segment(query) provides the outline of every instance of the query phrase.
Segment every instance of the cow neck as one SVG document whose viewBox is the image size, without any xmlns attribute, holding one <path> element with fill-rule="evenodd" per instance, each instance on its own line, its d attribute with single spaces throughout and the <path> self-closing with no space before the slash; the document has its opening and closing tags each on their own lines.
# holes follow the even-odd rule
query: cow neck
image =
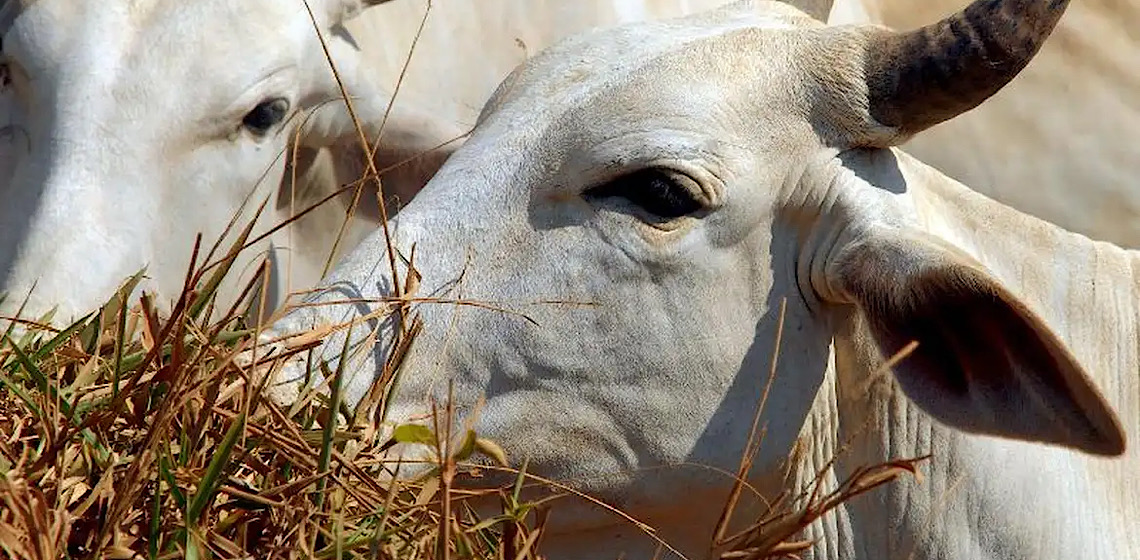
<svg viewBox="0 0 1140 560">
<path fill-rule="evenodd" d="M 1123 458 L 1106 460 L 1054 447 L 960 433 L 931 420 L 893 384 L 883 384 L 859 399 L 839 398 L 839 414 L 843 421 L 839 436 L 846 448 L 836 463 L 834 477 L 841 480 L 860 466 L 879 461 L 933 454 L 920 468 L 926 476 L 923 482 L 905 481 L 887 486 L 880 494 L 844 505 L 830 521 L 814 524 L 807 538 L 826 538 L 839 547 L 820 552 L 819 557 L 912 558 L 992 560 L 998 558 L 1140 557 L 1140 541 L 1129 527 L 1140 525 L 1140 488 L 1130 482 L 1140 470 L 1140 380 L 1138 376 L 1137 253 L 1066 231 L 987 198 L 900 152 L 898 166 L 915 201 L 921 227 L 972 255 L 1047 323 L 1080 361 L 1118 415 L 1128 435 L 1129 449 Z M 853 345 L 836 349 L 836 362 L 865 358 L 870 349 L 869 338 L 852 332 Z"/>
</svg>

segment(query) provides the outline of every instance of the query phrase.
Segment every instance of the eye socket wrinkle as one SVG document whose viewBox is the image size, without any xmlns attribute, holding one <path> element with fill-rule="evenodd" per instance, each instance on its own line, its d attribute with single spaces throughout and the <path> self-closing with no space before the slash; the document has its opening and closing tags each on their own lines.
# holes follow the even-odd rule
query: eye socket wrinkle
<svg viewBox="0 0 1140 560">
<path fill-rule="evenodd" d="M 609 182 L 587 190 L 583 195 L 588 199 L 598 200 L 612 198 L 624 199 L 653 217 L 668 220 L 676 219 L 696 213 L 705 208 L 705 204 L 691 190 L 681 183 L 686 180 L 675 171 L 656 168 L 647 168 L 623 175 Z"/>
</svg>

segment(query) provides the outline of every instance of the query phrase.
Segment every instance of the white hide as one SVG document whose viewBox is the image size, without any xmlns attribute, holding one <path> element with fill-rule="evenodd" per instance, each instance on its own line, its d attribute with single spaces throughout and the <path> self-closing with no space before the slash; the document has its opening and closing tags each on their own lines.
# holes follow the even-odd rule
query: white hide
<svg viewBox="0 0 1140 560">
<path fill-rule="evenodd" d="M 0 32 L 9 82 L 0 93 L 0 293 L 11 293 L 0 313 L 6 317 L 30 294 L 24 317 L 35 317 L 57 306 L 56 322 L 64 322 L 101 304 L 124 279 L 147 266 L 147 287 L 166 305 L 182 289 L 195 234 L 202 232 L 206 252 L 241 208 L 238 230 L 261 201 L 268 199 L 267 211 L 254 232 L 256 237 L 326 195 L 341 182 L 355 180 L 357 133 L 346 112 L 303 1 L 38 0 L 5 4 Z M 427 5 L 426 1 L 402 0 L 371 7 L 364 0 L 309 0 L 366 133 L 374 140 L 383 122 L 382 165 L 392 164 L 464 135 L 497 83 L 529 54 L 572 32 L 627 19 L 629 13 L 661 18 L 720 4 L 726 0 L 604 0 L 571 3 L 527 0 L 435 1 L 391 114 L 387 108 Z M 226 307 L 256 270 L 253 265 L 270 251 L 276 271 L 268 306 L 279 304 L 287 293 L 308 288 L 318 280 L 343 219 L 348 194 L 247 250 L 222 288 L 220 304 Z M 387 191 L 405 198 L 416 191 L 455 144 L 417 166 L 389 173 Z M 242 125 L 243 118 L 260 103 L 279 98 L 289 103 L 284 120 L 259 137 Z M 301 181 L 295 187 L 283 153 L 295 127 L 320 105 L 302 142 Z M 367 198 L 340 247 L 351 247 L 376 226 L 376 205 Z M 321 164 L 331 157 L 340 167 L 330 175 Z M 214 257 L 228 250 L 237 231 L 232 231 Z"/>
<path fill-rule="evenodd" d="M 461 412 L 485 400 L 475 429 L 503 446 L 516 466 L 526 457 L 532 473 L 568 483 L 627 511 L 688 557 L 702 559 L 745 443 L 773 354 L 781 304 L 787 303 L 778 365 L 763 419 L 766 434 L 748 482 L 771 497 L 782 488 L 785 459 L 797 448 L 789 483 L 802 490 L 819 470 L 830 487 L 869 463 L 932 454 L 922 484 L 907 479 L 848 503 L 815 523 L 802 536 L 815 542 L 804 558 L 838 560 L 1045 560 L 1140 557 L 1140 455 L 1133 444 L 1140 426 L 1135 254 L 1064 230 L 985 198 L 895 148 L 854 145 L 850 139 L 893 135 L 868 117 L 862 58 L 877 31 L 861 27 L 826 28 L 775 3 L 754 2 L 667 22 L 632 25 L 576 36 L 545 51 L 511 74 L 488 104 L 474 133 L 391 224 L 394 247 L 422 274 L 416 296 L 477 301 L 478 307 L 426 301 L 411 308 L 425 324 L 404 365 L 386 421 L 420 419 L 453 383 Z M 377 232 L 347 255 L 312 301 L 357 303 L 299 308 L 273 327 L 281 335 L 362 318 L 393 292 L 385 241 Z M 619 517 L 567 498 L 555 506 L 543 550 L 555 559 L 652 558 L 658 544 Z M 393 320 L 371 316 L 355 327 L 346 399 L 358 403 L 380 371 L 389 351 Z M 919 348 L 890 375 L 877 374 L 883 360 L 914 336 Z M 646 208 L 694 201 L 700 209 L 665 219 Z M 736 527 L 753 522 L 761 501 L 746 491 Z M 322 359 L 337 360 L 344 332 L 326 341 Z M 304 364 L 293 363 L 281 381 L 299 381 Z"/>
</svg>

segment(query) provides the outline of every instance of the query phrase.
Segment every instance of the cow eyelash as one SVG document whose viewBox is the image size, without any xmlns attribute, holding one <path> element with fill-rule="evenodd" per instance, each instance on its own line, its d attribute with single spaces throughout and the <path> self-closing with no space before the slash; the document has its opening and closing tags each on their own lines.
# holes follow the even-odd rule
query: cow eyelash
<svg viewBox="0 0 1140 560">
<path fill-rule="evenodd" d="M 691 179 L 671 169 L 645 168 L 621 176 L 611 181 L 585 191 L 584 196 L 588 199 L 598 199 L 621 198 L 655 218 L 666 220 L 676 219 L 696 213 L 705 208 L 705 204 L 695 193 L 696 187 L 685 183 L 694 183 Z"/>
</svg>

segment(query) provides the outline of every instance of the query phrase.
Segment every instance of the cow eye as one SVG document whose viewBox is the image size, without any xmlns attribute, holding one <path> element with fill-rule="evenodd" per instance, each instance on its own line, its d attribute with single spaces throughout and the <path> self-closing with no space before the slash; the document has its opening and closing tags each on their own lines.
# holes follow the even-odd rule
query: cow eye
<svg viewBox="0 0 1140 560">
<path fill-rule="evenodd" d="M 605 184 L 590 189 L 584 194 L 588 198 L 600 199 L 609 198 L 621 198 L 657 218 L 669 220 L 689 215 L 699 211 L 706 205 L 696 195 L 697 188 L 691 179 L 675 171 L 655 168 L 647 168 L 624 175 Z"/>
<path fill-rule="evenodd" d="M 262 136 L 266 134 L 275 126 L 283 121 L 290 107 L 289 101 L 283 98 L 274 98 L 260 103 L 244 116 L 242 122 L 243 126 L 256 136 Z"/>
</svg>

